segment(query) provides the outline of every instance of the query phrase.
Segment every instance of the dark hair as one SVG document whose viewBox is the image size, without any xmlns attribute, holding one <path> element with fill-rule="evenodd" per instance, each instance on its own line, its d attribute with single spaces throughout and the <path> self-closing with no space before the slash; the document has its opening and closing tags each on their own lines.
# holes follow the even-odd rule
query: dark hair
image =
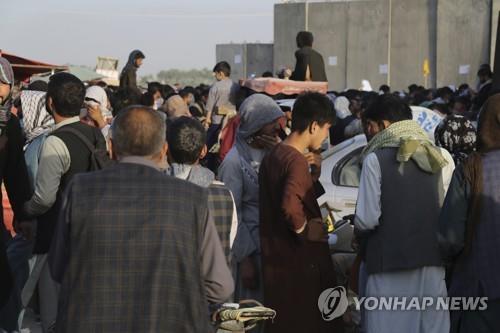
<svg viewBox="0 0 500 333">
<path fill-rule="evenodd" d="M 169 154 L 175 163 L 192 165 L 198 160 L 203 148 L 206 143 L 206 131 L 200 122 L 194 118 L 182 116 L 176 119 L 168 125 L 167 136 L 167 140 L 169 147 Z"/>
<path fill-rule="evenodd" d="M 47 92 L 48 88 L 48 86 L 47 82 L 41 80 L 37 80 L 32 82 L 28 85 L 28 86 L 26 90 L 36 91 L 40 91 Z"/>
<path fill-rule="evenodd" d="M 413 100 L 409 102 L 411 102 L 411 104 L 419 106 L 420 105 L 425 102 L 428 102 L 429 100 L 429 93 L 433 93 L 432 92 L 431 90 L 424 90 L 422 91 L 418 90 L 415 94 Z"/>
<path fill-rule="evenodd" d="M 384 84 L 380 86 L 379 91 L 380 91 L 387 94 L 390 93 L 390 87 L 388 85 Z"/>
<path fill-rule="evenodd" d="M 214 66 L 213 71 L 214 73 L 218 72 L 222 72 L 226 77 L 229 77 L 231 73 L 231 68 L 228 62 L 224 61 L 221 61 Z"/>
<path fill-rule="evenodd" d="M 85 94 L 85 87 L 81 80 L 72 74 L 64 72 L 54 74 L 50 77 L 47 89 L 47 97 L 51 98 L 55 109 L 54 111 L 59 115 L 63 117 L 69 117 L 78 116 L 83 105 Z"/>
<path fill-rule="evenodd" d="M 119 113 L 114 120 L 112 127 L 111 135 L 113 142 L 113 149 L 118 156 L 149 156 L 154 155 L 160 152 L 165 142 L 166 130 L 166 124 L 159 113 L 148 107 L 136 105 L 125 108 Z"/>
<path fill-rule="evenodd" d="M 463 83 L 459 86 L 458 90 L 460 91 L 464 90 L 469 89 L 469 85 L 467 83 Z"/>
<path fill-rule="evenodd" d="M 273 73 L 271 71 L 267 71 L 263 73 L 262 76 L 262 77 L 267 78 L 267 77 L 271 78 L 273 77 Z"/>
<path fill-rule="evenodd" d="M 410 94 L 416 91 L 417 89 L 418 91 L 418 86 L 415 84 L 410 84 L 412 85 L 408 86 L 408 90 Z"/>
<path fill-rule="evenodd" d="M 187 95 L 191 94 L 195 95 L 195 89 L 191 86 L 187 86 L 185 87 L 179 91 L 179 95 L 183 98 L 189 96 Z"/>
<path fill-rule="evenodd" d="M 350 101 L 355 99 L 362 98 L 362 93 L 358 90 L 354 89 L 350 89 L 341 94 L 341 95 L 346 97 Z"/>
<path fill-rule="evenodd" d="M 120 111 L 130 106 L 140 104 L 142 96 L 134 90 L 126 88 L 127 89 L 120 89 L 115 93 L 111 96 L 110 100 L 112 108 L 112 113 L 113 117 L 116 117 Z"/>
<path fill-rule="evenodd" d="M 322 94 L 314 92 L 309 92 L 300 95 L 296 100 L 293 107 L 292 116 L 292 131 L 301 133 L 308 129 L 313 122 L 317 122 L 321 127 L 327 123 L 333 125 L 336 119 L 336 115 L 333 104 L 329 98 Z"/>
<path fill-rule="evenodd" d="M 134 60 L 141 59 L 145 59 L 145 56 L 143 52 L 138 50 L 137 51 L 134 56 Z"/>
<path fill-rule="evenodd" d="M 141 97 L 141 101 L 140 104 L 145 106 L 150 107 L 154 104 L 154 97 L 152 93 L 148 91 L 144 93 L 143 93 Z"/>
<path fill-rule="evenodd" d="M 176 94 L 176 93 L 175 89 L 171 86 L 167 84 L 162 86 L 162 97 L 166 100 L 170 97 Z"/>
<path fill-rule="evenodd" d="M 448 104 L 444 104 L 436 103 L 437 104 L 433 104 L 432 107 L 433 109 L 438 111 L 443 114 L 448 115 L 452 112 L 451 111 L 450 108 Z"/>
<path fill-rule="evenodd" d="M 439 97 L 443 98 L 447 96 L 453 95 L 453 90 L 451 88 L 447 87 L 441 87 L 443 88 L 439 88 L 436 93 L 436 96 Z"/>
<path fill-rule="evenodd" d="M 94 85 L 99 86 L 105 89 L 109 86 L 108 85 L 105 81 L 101 80 L 98 81 L 94 83 L 96 84 Z"/>
<path fill-rule="evenodd" d="M 148 84 L 147 91 L 153 95 L 157 93 L 159 91 L 163 98 L 163 87 L 161 83 L 157 82 L 149 82 Z"/>
<path fill-rule="evenodd" d="M 470 110 L 471 104 L 471 99 L 465 96 L 457 96 L 459 97 L 455 97 L 453 101 L 453 105 L 455 103 L 459 103 L 464 105 L 467 111 Z"/>
<path fill-rule="evenodd" d="M 300 48 L 308 46 L 308 47 L 312 47 L 314 39 L 313 35 L 311 32 L 307 31 L 301 31 L 297 34 L 296 39 L 297 47 Z"/>
<path fill-rule="evenodd" d="M 375 98 L 362 115 L 364 119 L 374 121 L 379 123 L 385 120 L 393 123 L 405 120 L 412 120 L 412 112 L 409 106 L 399 98 L 394 96 L 390 94 L 379 95 L 376 99 Z"/>
<path fill-rule="evenodd" d="M 487 76 L 491 78 L 493 74 L 491 70 L 491 68 L 489 64 L 482 64 L 479 69 L 477 75 L 478 76 Z"/>
</svg>

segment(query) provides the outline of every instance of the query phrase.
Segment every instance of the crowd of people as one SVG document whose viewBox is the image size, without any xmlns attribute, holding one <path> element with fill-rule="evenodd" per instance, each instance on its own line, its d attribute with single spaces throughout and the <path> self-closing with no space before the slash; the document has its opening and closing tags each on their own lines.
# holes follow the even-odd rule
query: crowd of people
<svg viewBox="0 0 500 333">
<path fill-rule="evenodd" d="M 500 97 L 492 89 L 492 70 L 485 64 L 478 73 L 480 83 L 476 90 L 464 84 L 456 90 L 446 87 L 435 90 L 413 85 L 405 92 L 392 92 L 386 84 L 377 91 L 362 89 L 327 93 L 307 92 L 297 96 L 292 110 L 282 109 L 271 96 L 245 91 L 230 79 L 231 69 L 226 61 L 214 65 L 214 85 L 180 88 L 151 81 L 145 90 L 137 86 L 137 70 L 146 58 L 143 52 L 134 50 L 120 76 L 120 86 L 116 91 L 99 81 L 86 85 L 73 75 L 63 72 L 52 75 L 48 83 L 36 81 L 15 92 L 13 70 L 7 60 L 0 57 L 0 175 L 14 215 L 12 226 L 2 223 L 0 250 L 0 331 L 15 332 L 21 328 L 26 307 L 36 308 L 44 332 L 215 332 L 210 315 L 213 305 L 254 299 L 277 311 L 277 317 L 254 330 L 262 332 L 404 332 L 495 332 L 500 330 L 499 244 L 500 228 Z M 333 146 L 362 133 L 368 142 L 360 157 L 359 193 L 354 218 L 355 235 L 352 241 L 358 257 L 350 275 L 356 274 L 356 287 L 338 279 L 328 242 L 328 233 L 317 199 L 325 192 L 320 182 L 323 143 L 328 139 Z M 326 322 L 318 309 L 318 298 L 323 290 L 341 285 L 358 291 L 361 296 L 447 297 L 452 296 L 489 297 L 486 311 L 362 311 L 362 321 L 354 326 L 347 315 Z M 296 70 L 286 70 L 285 79 L 325 81 L 321 55 L 312 49 L 313 35 L 304 31 L 297 36 Z M 410 105 L 429 108 L 442 118 L 432 140 L 413 118 Z"/>
</svg>

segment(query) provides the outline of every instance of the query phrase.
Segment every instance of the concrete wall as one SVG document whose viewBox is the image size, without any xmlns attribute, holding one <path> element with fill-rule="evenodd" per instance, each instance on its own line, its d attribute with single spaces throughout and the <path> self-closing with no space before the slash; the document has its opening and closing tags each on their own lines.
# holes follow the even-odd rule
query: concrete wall
<svg viewBox="0 0 500 333">
<path fill-rule="evenodd" d="M 295 59 L 294 54 L 296 50 L 296 36 L 298 32 L 306 29 L 305 3 L 291 3 L 287 4 L 275 4 L 274 9 L 274 66 L 275 72 L 284 67 L 288 67 L 293 68 L 295 64 Z"/>
<path fill-rule="evenodd" d="M 481 64 L 489 63 L 490 57 L 490 31 L 492 27 L 491 20 L 491 0 L 440 0 L 438 4 L 437 64 L 437 86 L 453 84 L 458 86 L 462 83 L 468 83 L 474 86 L 476 83 L 476 74 Z M 468 74 L 459 74 L 461 66 L 464 73 L 466 66 L 468 66 Z"/>
<path fill-rule="evenodd" d="M 308 3 L 308 31 L 312 32 L 314 36 L 314 43 L 313 47 L 323 56 L 325 63 L 325 67 L 330 89 L 338 89 L 346 86 L 347 48 L 348 9 L 349 4 L 346 2 L 335 4 L 335 10 L 332 10 L 332 3 Z M 336 58 L 336 65 L 331 65 L 330 62 L 331 57 Z"/>
<path fill-rule="evenodd" d="M 260 76 L 263 72 L 273 70 L 273 44 L 256 44 L 220 44 L 216 45 L 216 62 L 227 61 L 231 67 L 231 77 L 234 81 L 248 77 L 253 74 Z"/>
<path fill-rule="evenodd" d="M 400 89 L 408 87 L 413 82 L 424 86 L 423 65 L 425 60 L 429 58 L 431 73 L 428 85 L 433 87 L 435 83 L 435 73 L 436 18 L 436 4 L 437 0 L 392 0 L 392 35 L 390 48 L 391 52 L 390 67 L 390 85 Z"/>
<path fill-rule="evenodd" d="M 492 65 L 492 69 L 493 69 L 494 63 L 496 40 L 498 25 L 498 20 L 500 8 L 500 0 L 492 0 L 492 5 L 491 26 L 491 41 L 490 64 Z"/>
<path fill-rule="evenodd" d="M 361 1 L 294 3 L 276 4 L 274 19 L 275 32 L 274 64 L 275 70 L 286 65 L 293 68 L 295 63 L 294 54 L 296 50 L 295 39 L 297 32 L 305 29 L 311 31 L 315 38 L 314 46 L 324 57 L 330 89 L 359 88 L 362 79 L 368 79 L 375 90 L 382 83 L 389 83 L 394 90 L 406 89 L 409 84 L 414 83 L 433 87 L 466 82 L 475 85 L 475 74 L 480 64 L 489 62 L 490 52 L 491 29 L 496 32 L 496 23 L 492 23 L 492 5 L 495 11 L 500 10 L 500 0 L 361 0 Z M 426 81 L 423 75 L 423 62 L 429 59 L 431 74 Z M 460 65 L 469 65 L 469 75 L 459 75 Z M 381 65 L 387 65 L 389 74 L 381 73 Z M 329 57 L 336 57 L 336 65 L 330 65 Z"/>
<path fill-rule="evenodd" d="M 269 71 L 273 72 L 273 44 L 247 44 L 247 54 L 246 52 L 247 65 L 246 76 L 257 75 L 255 76 L 260 77 L 264 72 Z"/>
<path fill-rule="evenodd" d="M 387 83 L 388 76 L 380 72 L 380 66 L 388 64 L 388 31 L 389 23 L 387 19 L 388 5 L 388 1 L 371 1 L 350 3 L 348 7 L 348 27 L 347 48 L 348 52 L 347 69 L 347 78 L 346 87 L 359 88 L 362 80 L 368 79 L 374 89 L 378 89 L 379 86 Z"/>
<path fill-rule="evenodd" d="M 227 61 L 231 67 L 231 78 L 234 80 L 241 78 L 245 76 L 245 70 L 244 66 L 246 59 L 246 53 L 244 49 L 244 44 L 217 44 L 216 47 L 216 62 Z M 237 63 L 235 62 L 235 58 L 239 58 L 241 62 Z"/>
</svg>

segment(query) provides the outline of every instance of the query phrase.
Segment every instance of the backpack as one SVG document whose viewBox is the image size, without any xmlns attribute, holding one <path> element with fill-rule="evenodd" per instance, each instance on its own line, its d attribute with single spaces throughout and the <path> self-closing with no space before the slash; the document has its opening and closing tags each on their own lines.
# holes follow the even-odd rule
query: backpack
<svg viewBox="0 0 500 333">
<path fill-rule="evenodd" d="M 73 128 L 69 127 L 63 127 L 56 131 L 60 133 L 65 132 L 70 133 L 74 135 L 80 139 L 89 150 L 90 152 L 90 167 L 88 171 L 95 171 L 103 169 L 108 167 L 114 164 L 114 160 L 111 160 L 106 149 L 101 148 L 96 146 L 84 135 L 79 131 Z"/>
</svg>

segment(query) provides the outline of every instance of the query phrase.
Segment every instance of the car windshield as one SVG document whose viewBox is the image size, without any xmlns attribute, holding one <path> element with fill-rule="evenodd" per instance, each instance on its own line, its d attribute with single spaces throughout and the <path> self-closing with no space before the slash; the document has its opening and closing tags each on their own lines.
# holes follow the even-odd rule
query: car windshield
<svg viewBox="0 0 500 333">
<path fill-rule="evenodd" d="M 361 172 L 361 166 L 360 155 L 364 147 L 359 147 L 348 154 L 338 162 L 335 166 L 332 171 L 332 180 L 334 184 L 339 186 L 354 187 L 359 187 L 360 176 Z"/>
</svg>

